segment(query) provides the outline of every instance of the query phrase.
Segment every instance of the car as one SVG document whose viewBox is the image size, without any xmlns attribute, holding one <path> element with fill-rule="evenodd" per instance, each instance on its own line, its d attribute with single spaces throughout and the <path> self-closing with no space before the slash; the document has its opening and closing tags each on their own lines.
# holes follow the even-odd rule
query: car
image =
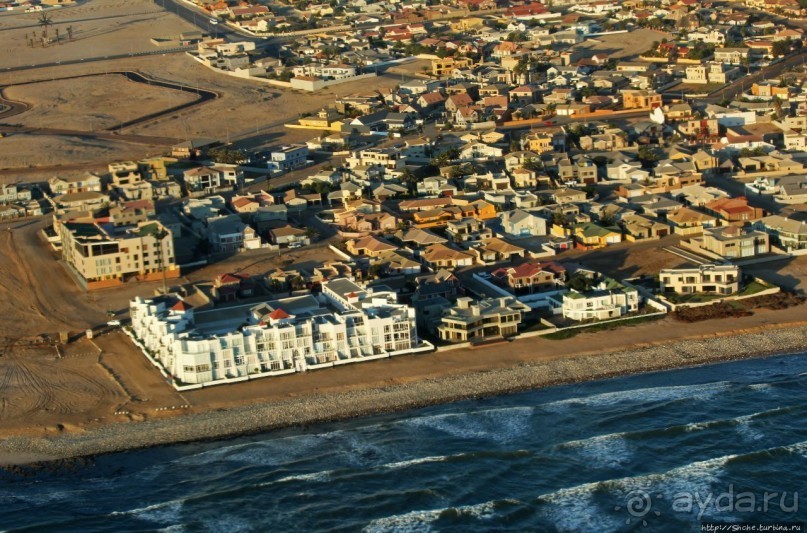
<svg viewBox="0 0 807 533">
<path fill-rule="evenodd" d="M 480 278 L 485 279 L 487 280 L 492 279 L 492 275 L 490 273 L 486 272 L 482 272 L 478 273 L 478 275 Z"/>
<path fill-rule="evenodd" d="M 549 121 L 544 121 L 543 125 L 547 126 L 553 125 L 557 122 L 554 120 L 547 120 Z"/>
<path fill-rule="evenodd" d="M 107 322 L 107 326 L 114 327 L 119 327 L 121 326 L 121 322 L 118 320 L 112 320 Z"/>
<path fill-rule="evenodd" d="M 303 247 L 303 244 L 299 242 L 293 242 L 295 243 L 290 243 L 288 247 L 291 249 L 294 249 Z"/>
<path fill-rule="evenodd" d="M 209 21 L 211 25 L 217 25 L 219 23 L 218 19 L 214 18 L 210 18 Z"/>
</svg>

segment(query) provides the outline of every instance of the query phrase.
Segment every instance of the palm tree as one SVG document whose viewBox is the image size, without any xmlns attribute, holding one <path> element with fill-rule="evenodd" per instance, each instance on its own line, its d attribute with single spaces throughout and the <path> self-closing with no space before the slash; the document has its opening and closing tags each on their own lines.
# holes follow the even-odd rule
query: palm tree
<svg viewBox="0 0 807 533">
<path fill-rule="evenodd" d="M 38 20 L 38 24 L 43 28 L 43 36 L 46 40 L 48 32 L 48 28 L 53 25 L 53 22 L 49 15 L 45 12 L 42 12 Z"/>
</svg>

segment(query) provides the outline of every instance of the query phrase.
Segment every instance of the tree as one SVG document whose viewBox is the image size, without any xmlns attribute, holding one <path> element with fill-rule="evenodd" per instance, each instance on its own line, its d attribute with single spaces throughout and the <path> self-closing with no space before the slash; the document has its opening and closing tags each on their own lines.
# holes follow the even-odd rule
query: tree
<svg viewBox="0 0 807 533">
<path fill-rule="evenodd" d="M 790 51 L 792 43 L 790 38 L 785 40 L 775 41 L 772 46 L 772 53 L 773 57 L 778 57 L 786 54 Z"/>
<path fill-rule="evenodd" d="M 243 152 L 226 148 L 217 148 L 209 151 L 208 155 L 215 161 L 219 163 L 232 164 L 239 164 L 245 162 L 247 159 Z"/>
<path fill-rule="evenodd" d="M 378 278 L 385 273 L 385 265 L 377 263 L 370 266 L 368 270 L 368 276 L 374 278 Z"/>
<path fill-rule="evenodd" d="M 651 147 L 647 145 L 643 145 L 638 149 L 637 156 L 642 163 L 646 165 L 653 162 L 658 161 L 659 157 Z"/>
<path fill-rule="evenodd" d="M 47 40 L 48 31 L 49 27 L 53 25 L 53 22 L 49 15 L 45 12 L 42 12 L 38 20 L 39 25 L 42 29 L 43 39 Z"/>
</svg>

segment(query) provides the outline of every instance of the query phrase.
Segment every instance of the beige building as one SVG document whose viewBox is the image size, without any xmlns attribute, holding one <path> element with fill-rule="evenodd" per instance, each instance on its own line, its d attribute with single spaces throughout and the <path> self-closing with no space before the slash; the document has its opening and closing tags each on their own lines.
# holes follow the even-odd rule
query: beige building
<svg viewBox="0 0 807 533">
<path fill-rule="evenodd" d="M 515 297 L 495 298 L 486 299 L 475 302 L 469 297 L 457 298 L 457 305 L 446 310 L 441 319 L 441 323 L 438 329 L 440 339 L 451 342 L 467 342 L 481 341 L 488 338 L 509 337 L 517 334 L 517 329 L 522 320 L 523 314 L 529 311 L 529 307 L 518 301 Z"/>
<path fill-rule="evenodd" d="M 659 274 L 660 284 L 662 291 L 683 294 L 705 293 L 709 294 L 730 295 L 739 292 L 740 268 L 735 265 L 704 264 L 691 268 L 662 269 Z"/>
<path fill-rule="evenodd" d="M 687 83 L 700 84 L 725 84 L 738 78 L 741 74 L 739 68 L 720 62 L 712 62 L 702 65 L 693 65 L 686 68 L 686 77 L 684 81 Z"/>
<path fill-rule="evenodd" d="M 623 90 L 622 93 L 624 109 L 654 108 L 662 106 L 662 96 L 654 91 L 648 90 Z"/>
<path fill-rule="evenodd" d="M 54 196 L 64 194 L 86 192 L 102 192 L 102 181 L 100 176 L 88 172 L 80 176 L 66 177 L 53 177 L 48 181 L 51 192 Z"/>
<path fill-rule="evenodd" d="M 137 278 L 143 280 L 160 280 L 165 272 L 165 278 L 175 278 L 179 276 L 179 268 L 175 262 L 172 232 L 156 221 L 147 221 L 128 229 L 105 226 L 92 222 L 66 222 L 59 225 L 59 234 L 62 245 L 63 258 L 84 281 L 89 289 L 116 285 L 131 278 Z"/>
<path fill-rule="evenodd" d="M 705 229 L 703 234 L 702 245 L 704 249 L 726 258 L 744 258 L 766 253 L 770 251 L 769 237 L 767 233 L 755 230 L 749 230 L 736 226 L 723 226 Z"/>
</svg>

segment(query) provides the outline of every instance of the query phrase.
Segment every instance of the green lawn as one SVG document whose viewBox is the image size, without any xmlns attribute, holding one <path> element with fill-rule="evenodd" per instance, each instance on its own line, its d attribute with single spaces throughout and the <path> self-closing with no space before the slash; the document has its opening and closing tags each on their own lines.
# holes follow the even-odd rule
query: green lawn
<svg viewBox="0 0 807 533">
<path fill-rule="evenodd" d="M 664 293 L 664 297 L 674 304 L 699 303 L 703 303 L 713 301 L 721 298 L 743 296 L 750 296 L 771 288 L 771 286 L 757 281 L 753 281 L 745 285 L 745 286 L 740 292 L 734 295 L 706 294 L 678 294 L 670 292 Z"/>
</svg>

